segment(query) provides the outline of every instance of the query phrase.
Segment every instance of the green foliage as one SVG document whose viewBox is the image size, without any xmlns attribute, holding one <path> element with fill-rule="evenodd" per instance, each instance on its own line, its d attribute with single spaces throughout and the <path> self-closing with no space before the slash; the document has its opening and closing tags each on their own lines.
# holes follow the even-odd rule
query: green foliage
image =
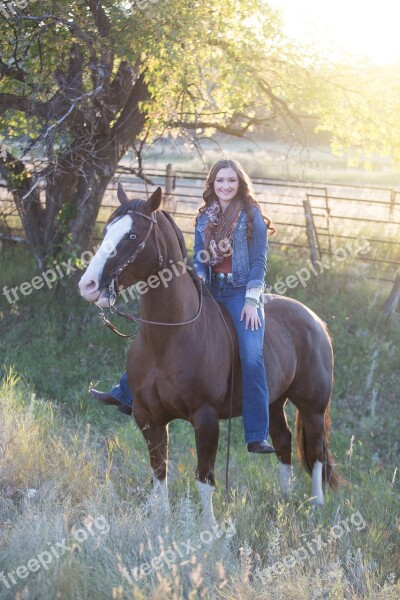
<svg viewBox="0 0 400 600">
<path fill-rule="evenodd" d="M 153 97 L 142 106 L 148 113 L 147 127 L 143 135 L 149 141 L 164 132 L 169 125 L 196 124 L 209 133 L 217 127 L 227 126 L 234 120 L 238 129 L 252 119 L 266 122 L 275 118 L 281 109 L 284 117 L 290 120 L 291 112 L 303 108 L 298 100 L 300 91 L 309 88 L 308 71 L 317 58 L 308 51 L 296 47 L 283 36 L 280 14 L 262 0 L 230 0 L 223 3 L 200 1 L 176 0 L 149 3 L 145 10 L 125 11 L 120 1 L 103 2 L 112 29 L 107 36 L 100 36 L 86 3 L 81 0 L 70 5 L 67 15 L 63 3 L 46 1 L 29 5 L 29 15 L 41 19 L 33 20 L 26 18 L 1 22 L 0 54 L 13 71 L 2 80 L 2 91 L 23 96 L 30 90 L 30 97 L 41 103 L 50 102 L 59 91 L 69 61 L 73 55 L 83 62 L 82 90 L 78 105 L 83 111 L 91 102 L 85 95 L 92 93 L 99 80 L 93 72 L 93 56 L 102 57 L 99 67 L 104 68 L 112 55 L 114 75 L 122 61 L 139 65 L 139 71 L 144 73 Z M 40 125 L 37 115 L 7 111 L 0 121 L 0 129 L 5 128 L 7 138 L 15 140 L 22 135 L 37 137 Z M 67 129 L 60 129 L 52 144 L 62 146 Z M 23 56 L 18 62 L 14 59 L 16 36 L 18 36 L 18 57 Z M 25 75 L 21 81 L 15 77 L 15 69 L 20 69 Z M 50 107 L 48 125 L 53 121 Z"/>
</svg>

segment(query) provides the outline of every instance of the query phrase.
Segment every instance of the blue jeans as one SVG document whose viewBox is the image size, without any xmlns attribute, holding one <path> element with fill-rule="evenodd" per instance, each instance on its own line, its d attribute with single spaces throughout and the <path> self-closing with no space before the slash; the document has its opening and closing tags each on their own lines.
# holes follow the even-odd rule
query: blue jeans
<svg viewBox="0 0 400 600">
<path fill-rule="evenodd" d="M 235 287 L 230 283 L 214 279 L 208 288 L 215 300 L 226 307 L 231 317 L 237 333 L 242 370 L 243 389 L 242 412 L 246 443 L 267 439 L 269 431 L 269 393 L 267 384 L 263 350 L 265 323 L 263 305 L 258 308 L 261 324 L 257 330 L 245 329 L 245 319 L 239 321 L 245 298 L 246 287 Z M 133 397 L 128 384 L 126 372 L 121 375 L 120 384 L 116 386 L 109 392 L 123 404 L 132 407 Z"/>
<path fill-rule="evenodd" d="M 124 405 L 128 406 L 128 407 L 132 408 L 133 404 L 133 397 L 130 389 L 128 383 L 126 371 L 122 375 L 120 379 L 120 383 L 111 390 L 110 393 L 112 395 Z"/>
<path fill-rule="evenodd" d="M 225 306 L 231 317 L 237 333 L 240 357 L 242 368 L 242 414 L 246 443 L 256 441 L 266 440 L 269 432 L 269 397 L 263 351 L 265 324 L 263 305 L 259 305 L 258 309 L 261 325 L 252 331 L 250 325 L 246 331 L 245 324 L 245 318 L 240 322 L 240 316 L 244 305 L 246 290 L 245 286 L 235 287 L 231 283 L 220 280 L 213 280 L 208 288 L 215 300 Z"/>
</svg>

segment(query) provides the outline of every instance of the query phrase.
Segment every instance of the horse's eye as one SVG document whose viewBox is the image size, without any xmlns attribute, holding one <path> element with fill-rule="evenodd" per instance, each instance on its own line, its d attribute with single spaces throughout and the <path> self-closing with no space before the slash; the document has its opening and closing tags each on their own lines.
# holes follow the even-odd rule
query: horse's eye
<svg viewBox="0 0 400 600">
<path fill-rule="evenodd" d="M 135 240 L 137 237 L 137 235 L 133 233 L 132 232 L 129 236 L 130 241 L 131 240 Z"/>
</svg>

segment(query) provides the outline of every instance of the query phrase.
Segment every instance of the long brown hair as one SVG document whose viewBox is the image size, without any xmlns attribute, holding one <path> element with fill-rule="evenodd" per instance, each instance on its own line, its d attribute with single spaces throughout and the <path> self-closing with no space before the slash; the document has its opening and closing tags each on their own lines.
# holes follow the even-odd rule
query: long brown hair
<svg viewBox="0 0 400 600">
<path fill-rule="evenodd" d="M 256 200 L 253 185 L 250 178 L 239 163 L 232 159 L 221 159 L 213 164 L 207 177 L 205 184 L 205 190 L 203 194 L 204 204 L 199 210 L 200 214 L 204 213 L 210 204 L 218 198 L 214 190 L 214 182 L 220 169 L 225 168 L 231 168 L 237 173 L 239 180 L 239 186 L 237 194 L 243 202 L 244 209 L 248 217 L 247 236 L 252 240 L 253 224 L 252 206 L 256 206 L 261 214 L 268 227 L 268 234 L 273 236 L 276 230 L 271 220 L 262 213 L 261 208 Z"/>
</svg>

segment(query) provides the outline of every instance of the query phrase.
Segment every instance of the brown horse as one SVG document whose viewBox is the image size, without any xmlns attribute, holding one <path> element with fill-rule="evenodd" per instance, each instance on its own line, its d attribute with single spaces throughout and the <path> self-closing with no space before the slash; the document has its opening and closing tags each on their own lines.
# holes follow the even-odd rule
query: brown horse
<svg viewBox="0 0 400 600">
<path fill-rule="evenodd" d="M 141 317 L 144 321 L 129 353 L 126 370 L 134 398 L 133 415 L 148 444 L 155 490 L 168 508 L 167 476 L 168 448 L 168 423 L 177 418 L 189 421 L 194 427 L 198 461 L 196 476 L 205 518 L 213 521 L 212 494 L 215 486 L 214 469 L 219 437 L 219 419 L 241 416 L 242 396 L 241 371 L 235 330 L 228 312 L 206 293 L 201 294 L 201 284 L 193 268 L 187 264 L 186 250 L 182 234 L 168 214 L 158 210 L 162 199 L 161 187 L 157 189 L 148 200 L 129 200 L 119 184 L 118 195 L 121 205 L 111 216 L 105 228 L 105 239 L 79 282 L 81 295 L 98 306 L 108 306 L 110 285 L 115 281 L 116 290 L 127 296 L 127 288 L 136 283 L 134 288 L 141 296 Z M 292 492 L 293 478 L 291 451 L 291 432 L 283 409 L 288 397 L 297 408 L 296 423 L 297 454 L 301 462 L 312 475 L 312 503 L 321 506 L 324 500 L 322 485 L 324 479 L 335 490 L 340 480 L 332 465 L 332 456 L 328 449 L 330 424 L 329 407 L 333 383 L 333 351 L 326 325 L 318 316 L 298 301 L 271 294 L 266 296 L 264 353 L 270 398 L 270 434 L 279 460 L 281 487 L 284 494 Z M 164 327 L 158 323 L 176 324 Z"/>
</svg>

